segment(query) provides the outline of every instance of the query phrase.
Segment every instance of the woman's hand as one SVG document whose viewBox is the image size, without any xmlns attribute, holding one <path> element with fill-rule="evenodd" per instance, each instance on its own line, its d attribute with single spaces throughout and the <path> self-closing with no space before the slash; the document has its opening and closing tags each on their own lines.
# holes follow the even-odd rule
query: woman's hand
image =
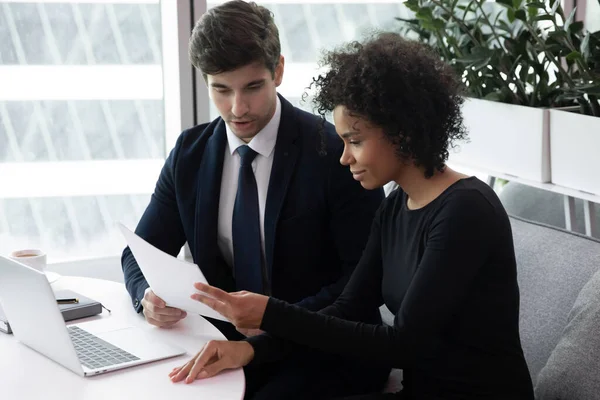
<svg viewBox="0 0 600 400">
<path fill-rule="evenodd" d="M 228 293 L 220 289 L 199 282 L 194 284 L 194 287 L 202 293 L 196 293 L 190 296 L 193 299 L 203 303 L 219 313 L 226 318 L 239 329 L 259 329 L 262 321 L 269 297 L 245 291 L 240 292 Z"/>
<path fill-rule="evenodd" d="M 222 371 L 228 369 L 236 369 L 247 365 L 254 358 L 254 349 L 248 342 L 242 341 L 209 341 L 196 356 L 182 366 L 173 369 L 169 375 L 172 382 L 178 382 L 185 379 L 185 383 L 191 383 L 195 380 L 208 378 L 216 375 Z"/>
</svg>

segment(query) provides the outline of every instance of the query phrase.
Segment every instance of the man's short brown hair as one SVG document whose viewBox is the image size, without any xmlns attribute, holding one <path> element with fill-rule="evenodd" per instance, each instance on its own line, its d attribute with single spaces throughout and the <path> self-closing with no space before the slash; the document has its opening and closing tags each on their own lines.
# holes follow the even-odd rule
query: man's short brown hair
<svg viewBox="0 0 600 400">
<path fill-rule="evenodd" d="M 194 28 L 189 43 L 189 56 L 191 63 L 203 73 L 204 77 L 234 70 L 255 62 L 263 63 L 273 75 L 280 58 L 281 48 L 278 30 L 275 24 L 272 13 L 268 9 L 253 2 L 247 2 L 240 0 L 232 0 L 209 10 L 199 19 Z"/>
</svg>

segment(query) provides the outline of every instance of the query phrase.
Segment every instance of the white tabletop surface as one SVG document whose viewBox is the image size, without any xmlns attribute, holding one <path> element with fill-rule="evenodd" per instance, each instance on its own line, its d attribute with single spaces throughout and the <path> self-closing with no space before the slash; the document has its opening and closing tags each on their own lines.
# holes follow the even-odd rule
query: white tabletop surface
<svg viewBox="0 0 600 400">
<path fill-rule="evenodd" d="M 200 350 L 204 343 L 213 339 L 224 339 L 223 335 L 202 317 L 194 315 L 190 315 L 171 329 L 158 329 L 147 324 L 142 315 L 136 314 L 123 284 L 98 279 L 75 277 L 60 277 L 51 284 L 54 290 L 69 289 L 101 302 L 113 313 L 104 312 L 100 315 L 83 320 L 72 321 L 78 323 L 106 318 L 112 323 L 140 327 L 147 330 L 159 340 L 167 341 L 187 350 L 187 354 L 181 356 L 87 378 L 83 378 L 18 342 L 14 335 L 8 335 L 0 332 L 0 398 L 12 399 L 77 400 L 106 399 L 163 399 L 168 400 L 205 399 L 239 400 L 243 398 L 245 383 L 244 373 L 241 369 L 229 371 L 205 380 L 198 380 L 191 384 L 179 383 L 172 383 L 167 374 L 174 368 L 182 365 Z"/>
</svg>

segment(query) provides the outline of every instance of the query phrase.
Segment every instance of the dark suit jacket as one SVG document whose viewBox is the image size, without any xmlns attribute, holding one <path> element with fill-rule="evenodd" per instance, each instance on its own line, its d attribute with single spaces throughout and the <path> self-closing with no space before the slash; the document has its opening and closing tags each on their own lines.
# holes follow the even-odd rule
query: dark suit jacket
<svg viewBox="0 0 600 400">
<path fill-rule="evenodd" d="M 272 296 L 316 311 L 332 303 L 342 291 L 361 255 L 367 239 L 374 214 L 383 198 L 382 190 L 366 191 L 352 178 L 349 168 L 341 165 L 339 161 L 344 145 L 328 122 L 319 130 L 321 119 L 294 107 L 281 96 L 282 112 L 267 196 L 264 224 L 266 262 Z M 138 235 L 156 247 L 175 256 L 187 240 L 195 263 L 199 265 L 208 282 L 227 291 L 236 290 L 231 267 L 225 263 L 217 245 L 217 227 L 222 168 L 227 141 L 225 123 L 220 117 L 210 123 L 197 126 L 182 133 L 166 161 L 149 204 L 136 229 Z M 127 288 L 137 311 L 141 311 L 141 301 L 148 285 L 130 251 L 127 247 L 122 254 L 122 264 Z M 319 152 L 324 138 L 326 156 Z M 374 319 L 379 317 L 374 309 Z"/>
</svg>

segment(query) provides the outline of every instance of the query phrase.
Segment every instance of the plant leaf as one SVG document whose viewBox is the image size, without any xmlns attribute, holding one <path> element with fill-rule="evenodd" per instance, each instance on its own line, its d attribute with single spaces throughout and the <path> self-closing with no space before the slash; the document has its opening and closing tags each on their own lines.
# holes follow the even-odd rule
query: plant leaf
<svg viewBox="0 0 600 400">
<path fill-rule="evenodd" d="M 473 47 L 470 53 L 464 55 L 463 57 L 457 58 L 457 62 L 469 64 L 478 63 L 490 60 L 493 55 L 493 51 L 487 48 L 481 47 Z"/>
<path fill-rule="evenodd" d="M 573 51 L 566 56 L 567 61 L 574 61 L 577 59 L 582 59 L 582 57 L 581 53 L 577 51 Z"/>
<path fill-rule="evenodd" d="M 586 32 L 585 36 L 581 43 L 580 49 L 583 56 L 586 61 L 591 57 L 590 42 L 590 33 Z"/>
<path fill-rule="evenodd" d="M 405 2 L 404 0 L 404 5 L 410 10 L 416 13 L 419 9 L 420 8 L 418 0 L 406 0 Z"/>
<path fill-rule="evenodd" d="M 569 28 L 575 17 L 575 12 L 576 14 L 577 7 L 573 7 L 573 9 L 568 17 L 564 23 L 564 29 L 569 32 Z"/>
<path fill-rule="evenodd" d="M 583 30 L 584 26 L 584 22 L 582 21 L 575 21 L 569 26 L 569 30 L 568 31 L 573 34 L 577 33 Z"/>
<path fill-rule="evenodd" d="M 486 100 L 495 101 L 499 102 L 502 101 L 502 97 L 499 93 L 495 92 L 491 92 L 484 96 L 485 101 Z"/>
<path fill-rule="evenodd" d="M 581 89 L 581 92 L 586 94 L 596 96 L 600 96 L 600 85 L 597 85 L 595 86 L 583 89 Z"/>
<path fill-rule="evenodd" d="M 453 0 L 451 5 L 450 6 L 450 11 L 454 12 L 454 10 L 456 7 L 459 1 L 460 0 Z"/>
<path fill-rule="evenodd" d="M 550 43 L 554 42 L 559 44 L 564 47 L 568 47 L 568 36 L 567 32 L 561 29 L 552 32 L 548 34 L 548 38 L 546 42 Z"/>
<path fill-rule="evenodd" d="M 427 7 L 422 7 L 416 12 L 415 17 L 419 20 L 429 20 L 433 18 L 433 13 L 431 8 Z"/>
<path fill-rule="evenodd" d="M 433 31 L 437 31 L 442 30 L 446 27 L 445 21 L 441 20 L 442 19 L 433 18 L 435 19 L 427 20 L 423 20 L 422 22 L 422 26 L 427 29 Z"/>
<path fill-rule="evenodd" d="M 513 4 L 512 0 L 496 0 L 496 4 L 497 3 L 506 7 L 513 8 Z"/>
<path fill-rule="evenodd" d="M 509 20 L 509 22 L 513 23 L 515 20 L 515 12 L 513 8 L 509 8 L 507 11 L 507 16 Z"/>
<path fill-rule="evenodd" d="M 536 2 L 534 3 L 528 3 L 527 2 L 526 7 L 533 8 L 545 9 L 545 5 L 544 3 Z"/>
<path fill-rule="evenodd" d="M 576 87 L 578 90 L 582 90 L 596 95 L 600 94 L 600 83 L 589 83 L 591 84 L 586 84 L 580 85 Z"/>
<path fill-rule="evenodd" d="M 543 20 L 550 21 L 554 21 L 555 19 L 556 18 L 552 15 L 544 14 L 546 15 L 542 14 L 541 15 L 537 15 L 532 18 L 533 21 L 545 21 Z"/>
<path fill-rule="evenodd" d="M 519 9 L 515 11 L 514 14 L 515 19 L 517 19 L 526 22 L 527 20 L 527 18 L 525 10 L 521 9 Z"/>
<path fill-rule="evenodd" d="M 556 13 L 561 4 L 561 0 L 551 0 L 551 9 L 552 13 Z"/>
<path fill-rule="evenodd" d="M 405 22 L 411 24 L 418 24 L 419 20 L 417 19 L 407 19 L 399 17 L 396 17 L 394 18 L 398 21 Z"/>
</svg>

